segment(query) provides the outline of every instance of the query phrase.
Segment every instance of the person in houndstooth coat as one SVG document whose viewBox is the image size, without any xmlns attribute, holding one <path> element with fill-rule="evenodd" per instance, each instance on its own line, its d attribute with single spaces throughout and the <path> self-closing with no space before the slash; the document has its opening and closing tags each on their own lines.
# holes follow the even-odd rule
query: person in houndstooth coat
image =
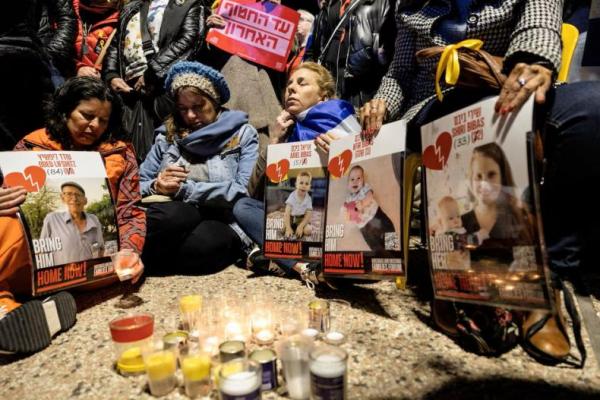
<svg viewBox="0 0 600 400">
<path fill-rule="evenodd" d="M 551 270 L 560 277 L 570 277 L 594 265 L 594 249 L 600 245 L 600 210 L 587 190 L 589 183 L 600 180 L 600 164 L 595 160 L 600 151 L 600 82 L 579 82 L 558 86 L 554 85 L 561 58 L 561 32 L 563 0 L 437 0 L 421 1 L 405 0 L 396 13 L 397 31 L 395 55 L 374 99 L 361 108 L 360 113 L 364 136 L 369 140 L 376 135 L 383 122 L 403 118 L 408 121 L 407 147 L 417 151 L 421 149 L 419 126 L 476 102 L 486 95 L 499 93 L 482 90 L 446 89 L 443 104 L 434 95 L 434 73 L 438 58 L 417 62 L 416 51 L 433 46 L 443 46 L 467 39 L 482 39 L 484 50 L 504 59 L 504 72 L 508 77 L 501 90 L 495 109 L 500 114 L 507 114 L 517 109 L 532 95 L 547 119 L 544 148 L 547 165 L 541 194 L 544 232 Z M 548 318 L 535 312 L 530 314 L 523 326 L 528 348 L 532 354 L 559 362 L 567 357 L 570 346 L 558 317 Z M 528 329 L 539 320 L 545 321 L 540 330 L 528 336 Z"/>
</svg>

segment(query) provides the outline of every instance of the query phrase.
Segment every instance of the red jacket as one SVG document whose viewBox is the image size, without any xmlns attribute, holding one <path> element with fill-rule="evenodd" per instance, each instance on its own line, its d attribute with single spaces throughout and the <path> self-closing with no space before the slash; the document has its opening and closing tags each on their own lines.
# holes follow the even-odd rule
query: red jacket
<svg viewBox="0 0 600 400">
<path fill-rule="evenodd" d="M 93 67 L 100 71 L 102 66 L 101 63 L 96 67 L 94 65 L 112 32 L 116 28 L 118 20 L 119 10 L 108 7 L 109 2 L 102 0 L 90 0 L 84 1 L 82 5 L 80 0 L 73 0 L 73 5 L 78 23 L 78 33 L 75 41 L 76 69 L 85 66 Z M 98 15 L 98 19 L 93 23 L 87 21 L 83 21 L 81 15 L 83 10 Z M 116 3 L 113 0 L 112 4 Z"/>
</svg>

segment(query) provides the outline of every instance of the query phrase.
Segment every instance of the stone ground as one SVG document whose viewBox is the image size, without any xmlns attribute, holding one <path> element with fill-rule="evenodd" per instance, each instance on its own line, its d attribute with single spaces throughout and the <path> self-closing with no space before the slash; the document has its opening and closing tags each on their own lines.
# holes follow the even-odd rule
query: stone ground
<svg viewBox="0 0 600 400">
<path fill-rule="evenodd" d="M 497 358 L 488 358 L 465 352 L 453 341 L 437 331 L 430 325 L 428 304 L 423 294 L 413 289 L 399 290 L 390 281 L 373 284 L 357 285 L 337 291 L 317 291 L 317 297 L 346 299 L 352 303 L 352 311 L 343 316 L 354 326 L 350 341 L 342 346 L 349 352 L 349 397 L 355 399 L 600 399 L 600 370 L 591 348 L 588 335 L 584 332 L 589 356 L 585 369 L 579 370 L 567 365 L 545 366 L 534 361 L 519 347 Z M 75 327 L 57 337 L 50 347 L 39 353 L 25 358 L 0 357 L 0 399 L 36 400 L 85 399 L 150 399 L 144 377 L 125 378 L 117 374 L 112 367 L 113 348 L 107 323 L 115 316 L 126 311 L 115 308 L 121 288 L 116 287 L 96 294 L 76 294 L 80 311 Z M 146 301 L 133 310 L 153 313 L 160 325 L 176 311 L 178 296 L 200 292 L 206 299 L 226 291 L 244 298 L 257 291 L 265 291 L 271 294 L 274 302 L 305 306 L 316 294 L 296 280 L 257 275 L 232 265 L 221 272 L 204 276 L 190 276 L 148 277 L 138 293 Z M 172 392 L 166 399 L 186 398 L 181 392 Z M 272 393 L 263 397 L 269 399 L 283 398 Z"/>
</svg>

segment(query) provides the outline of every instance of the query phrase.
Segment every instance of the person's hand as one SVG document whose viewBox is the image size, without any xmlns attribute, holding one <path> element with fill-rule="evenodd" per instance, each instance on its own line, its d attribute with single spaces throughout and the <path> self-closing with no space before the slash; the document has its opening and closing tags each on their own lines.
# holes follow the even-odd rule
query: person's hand
<svg viewBox="0 0 600 400">
<path fill-rule="evenodd" d="M 529 96 L 535 93 L 535 101 L 539 104 L 543 104 L 546 99 L 546 94 L 552 84 L 552 71 L 544 66 L 538 65 L 531 65 L 523 63 L 517 63 L 509 75 L 503 86 L 498 100 L 495 106 L 495 111 L 504 115 L 520 108 L 523 103 L 529 98 Z"/>
<path fill-rule="evenodd" d="M 287 238 L 292 237 L 294 234 L 294 232 L 291 227 L 286 227 L 285 231 L 285 235 L 283 235 Z"/>
<path fill-rule="evenodd" d="M 18 212 L 18 207 L 24 202 L 26 198 L 27 192 L 22 186 L 14 186 L 16 187 L 4 188 L 0 188 L 0 216 L 12 216 Z"/>
<path fill-rule="evenodd" d="M 143 75 L 139 77 L 134 86 L 134 90 L 140 92 L 141 92 L 145 89 L 146 85 L 145 84 L 144 75 Z"/>
<path fill-rule="evenodd" d="M 319 135 L 316 139 L 315 137 L 315 143 L 318 148 L 322 149 L 325 153 L 329 153 L 329 147 L 332 141 L 337 139 L 340 138 L 336 135 L 332 133 L 327 133 Z"/>
<path fill-rule="evenodd" d="M 137 283 L 139 281 L 143 274 L 144 269 L 144 265 L 140 257 L 139 260 L 136 264 L 133 269 L 131 281 L 132 285 L 133 284 Z"/>
<path fill-rule="evenodd" d="M 480 245 L 491 236 L 489 235 L 490 231 L 486 229 L 481 228 L 479 231 L 475 232 L 475 235 L 478 241 L 478 245 Z"/>
<path fill-rule="evenodd" d="M 123 93 L 128 93 L 130 92 L 134 89 L 128 85 L 123 79 L 119 78 L 114 78 L 110 81 L 110 85 L 113 90 L 118 93 L 122 92 Z"/>
<path fill-rule="evenodd" d="M 304 226 L 300 225 L 296 228 L 296 232 L 295 233 L 297 238 L 299 239 L 303 237 L 304 233 Z"/>
<path fill-rule="evenodd" d="M 222 29 L 226 27 L 226 22 L 224 18 L 221 15 L 217 14 L 213 14 L 208 17 L 206 21 L 207 27 L 211 28 Z"/>
<path fill-rule="evenodd" d="M 359 119 L 362 129 L 361 136 L 364 141 L 371 142 L 377 135 L 385 119 L 387 110 L 386 107 L 386 103 L 384 99 L 373 99 L 362 106 L 359 111 Z"/>
<path fill-rule="evenodd" d="M 158 194 L 169 195 L 175 194 L 179 190 L 181 185 L 187 178 L 188 173 L 184 167 L 176 165 L 169 165 L 163 171 L 158 174 L 155 184 L 155 189 Z"/>
<path fill-rule="evenodd" d="M 86 76 L 96 78 L 100 78 L 100 74 L 99 71 L 92 67 L 86 66 L 81 66 L 77 71 L 77 76 Z"/>
<path fill-rule="evenodd" d="M 295 122 L 293 116 L 288 112 L 286 110 L 282 110 L 278 117 L 276 119 L 276 123 L 274 127 L 269 130 L 271 144 L 276 144 L 281 142 L 287 131 Z"/>
<path fill-rule="evenodd" d="M 364 208 L 363 200 L 357 200 L 355 203 L 355 208 L 358 212 L 362 212 L 362 211 Z"/>
</svg>

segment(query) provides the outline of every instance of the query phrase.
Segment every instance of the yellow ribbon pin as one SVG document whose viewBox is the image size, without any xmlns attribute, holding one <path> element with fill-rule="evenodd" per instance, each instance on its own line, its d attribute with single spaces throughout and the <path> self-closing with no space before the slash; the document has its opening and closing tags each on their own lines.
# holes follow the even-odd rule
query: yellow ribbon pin
<svg viewBox="0 0 600 400">
<path fill-rule="evenodd" d="M 483 46 L 483 41 L 476 39 L 468 39 L 458 43 L 446 46 L 442 53 L 437 67 L 435 87 L 437 97 L 440 101 L 444 98 L 442 92 L 439 81 L 445 69 L 445 80 L 448 85 L 455 85 L 458 80 L 460 73 L 460 67 L 458 55 L 458 49 L 463 48 L 467 48 L 475 50 L 479 50 Z"/>
</svg>

